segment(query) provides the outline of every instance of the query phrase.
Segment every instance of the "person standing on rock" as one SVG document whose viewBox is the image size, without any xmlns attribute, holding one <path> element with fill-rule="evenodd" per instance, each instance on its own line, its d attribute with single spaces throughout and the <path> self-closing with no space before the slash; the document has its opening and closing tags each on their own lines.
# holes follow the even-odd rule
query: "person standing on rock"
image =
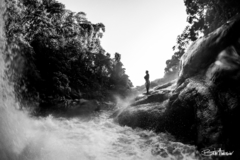
<svg viewBox="0 0 240 160">
<path fill-rule="evenodd" d="M 144 76 L 146 89 L 147 93 L 148 95 L 149 93 L 150 82 L 149 79 L 149 75 L 148 71 L 146 71 L 146 75 Z"/>
</svg>

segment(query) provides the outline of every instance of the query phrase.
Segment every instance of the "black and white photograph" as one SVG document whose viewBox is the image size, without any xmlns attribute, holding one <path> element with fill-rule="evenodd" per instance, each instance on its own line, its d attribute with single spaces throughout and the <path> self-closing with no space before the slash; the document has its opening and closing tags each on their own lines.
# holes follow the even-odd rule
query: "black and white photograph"
<svg viewBox="0 0 240 160">
<path fill-rule="evenodd" d="M 240 160 L 240 102 L 240 0 L 0 0 L 0 160 Z"/>
</svg>

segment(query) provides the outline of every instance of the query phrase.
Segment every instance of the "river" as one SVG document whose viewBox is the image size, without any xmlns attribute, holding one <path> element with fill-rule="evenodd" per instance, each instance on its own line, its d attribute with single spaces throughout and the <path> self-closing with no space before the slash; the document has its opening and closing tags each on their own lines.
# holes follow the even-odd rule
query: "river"
<svg viewBox="0 0 240 160">
<path fill-rule="evenodd" d="M 195 152 L 195 147 L 182 144 L 183 143 L 173 142 L 171 137 L 166 134 L 157 134 L 152 131 L 131 128 L 126 126 L 121 126 L 111 117 L 113 110 L 107 110 L 85 116 L 81 115 L 72 117 L 64 116 L 69 118 L 64 118 L 60 116 L 54 116 L 50 115 L 46 117 L 39 118 L 30 116 L 27 111 L 20 111 L 18 102 L 15 101 L 12 89 L 2 76 L 4 72 L 1 64 L 0 75 L 1 73 L 0 82 L 0 159 L 3 160 L 164 160 L 181 159 L 185 160 L 190 159 L 197 159 Z"/>
<path fill-rule="evenodd" d="M 84 117 L 65 118 L 50 116 L 43 118 L 35 118 L 31 117 L 25 112 L 19 111 L 11 106 L 18 105 L 10 101 L 1 106 L 0 111 L 0 154 L 1 160 L 144 160 L 185 159 L 197 159 L 195 156 L 195 147 L 176 142 L 172 142 L 170 137 L 165 134 L 157 134 L 152 131 L 137 129 L 133 129 L 129 127 L 117 125 L 113 118 L 108 118 L 112 111 L 106 111 Z"/>
</svg>

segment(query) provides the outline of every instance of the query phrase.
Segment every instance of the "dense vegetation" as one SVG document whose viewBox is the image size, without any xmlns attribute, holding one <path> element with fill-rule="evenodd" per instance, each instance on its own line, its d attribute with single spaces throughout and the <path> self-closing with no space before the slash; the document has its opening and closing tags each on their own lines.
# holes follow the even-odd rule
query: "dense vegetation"
<svg viewBox="0 0 240 160">
<path fill-rule="evenodd" d="M 6 55 L 6 59 L 9 63 L 9 67 L 8 74 L 14 83 L 14 88 L 19 99 L 23 101 L 31 101 L 48 102 L 58 100 L 85 98 L 103 99 L 114 94 L 125 95 L 129 90 L 132 84 L 125 72 L 121 60 L 121 56 L 118 52 L 113 59 L 102 47 L 100 41 L 106 27 L 101 23 L 94 24 L 88 21 L 84 12 L 75 13 L 66 9 L 64 5 L 54 0 L 7 0 L 7 8 L 5 16 L 6 20 L 6 36 L 8 45 L 7 49 L 11 51 Z"/>
<path fill-rule="evenodd" d="M 165 75 L 166 77 L 174 75 L 176 75 L 178 71 L 179 67 L 179 62 L 181 57 L 185 52 L 187 45 L 198 38 L 203 35 L 206 35 L 219 27 L 224 23 L 240 12 L 240 1 L 238 0 L 184 0 L 185 5 L 186 7 L 186 11 L 188 16 L 187 21 L 189 24 L 184 30 L 182 34 L 180 34 L 177 38 L 177 45 L 173 47 L 174 52 L 175 52 L 171 59 L 166 61 Z"/>
</svg>

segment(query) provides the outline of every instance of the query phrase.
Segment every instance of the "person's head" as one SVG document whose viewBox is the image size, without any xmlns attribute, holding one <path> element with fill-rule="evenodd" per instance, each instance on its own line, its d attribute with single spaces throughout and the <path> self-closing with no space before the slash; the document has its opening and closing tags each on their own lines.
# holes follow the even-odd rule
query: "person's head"
<svg viewBox="0 0 240 160">
<path fill-rule="evenodd" d="M 148 70 L 146 70 L 146 74 L 148 74 Z"/>
</svg>

